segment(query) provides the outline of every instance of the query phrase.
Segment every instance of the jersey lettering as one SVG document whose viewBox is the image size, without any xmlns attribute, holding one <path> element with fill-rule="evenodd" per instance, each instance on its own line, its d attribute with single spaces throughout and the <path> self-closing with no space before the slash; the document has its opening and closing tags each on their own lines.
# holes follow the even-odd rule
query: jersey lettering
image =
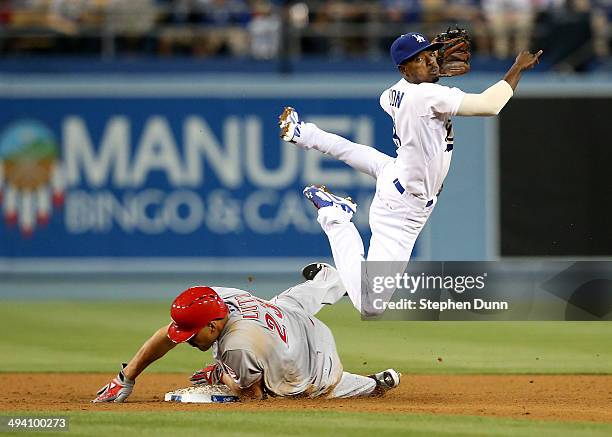
<svg viewBox="0 0 612 437">
<path fill-rule="evenodd" d="M 392 89 L 389 92 L 389 97 L 390 105 L 393 107 L 399 108 L 403 99 L 405 93 Z"/>
<path fill-rule="evenodd" d="M 243 294 L 235 297 L 239 310 L 241 314 L 244 319 L 259 319 L 259 307 L 257 304 L 257 302 L 253 296 L 249 294 Z"/>
</svg>

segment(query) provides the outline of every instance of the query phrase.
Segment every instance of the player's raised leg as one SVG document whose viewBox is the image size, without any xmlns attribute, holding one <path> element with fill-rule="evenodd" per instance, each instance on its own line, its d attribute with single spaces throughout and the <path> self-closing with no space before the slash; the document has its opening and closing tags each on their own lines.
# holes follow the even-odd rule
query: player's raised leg
<svg viewBox="0 0 612 437">
<path fill-rule="evenodd" d="M 403 220 L 401 216 L 383 214 L 389 211 L 382 209 L 370 209 L 370 227 L 372 232 L 367 259 L 369 261 L 402 261 L 409 262 L 418 236 L 425 223 L 414 222 Z"/>
<path fill-rule="evenodd" d="M 361 263 L 364 259 L 364 249 L 361 237 L 351 219 L 356 210 L 357 205 L 350 200 L 342 198 L 331 193 L 324 186 L 309 186 L 304 189 L 304 194 L 318 210 L 318 220 L 329 240 L 335 264 L 346 291 L 356 309 L 361 312 Z"/>
<path fill-rule="evenodd" d="M 324 305 L 332 305 L 339 301 L 344 295 L 346 291 L 338 272 L 333 266 L 325 263 L 317 263 L 312 265 L 308 272 L 308 277 L 305 276 L 306 281 L 288 289 L 271 300 L 273 303 L 282 302 L 291 305 L 295 304 L 308 314 L 315 315 L 322 309 Z"/>
<path fill-rule="evenodd" d="M 353 168 L 372 177 L 377 178 L 383 166 L 393 158 L 379 151 L 372 147 L 352 142 L 338 135 L 321 130 L 314 123 L 305 123 L 301 121 L 297 112 L 292 107 L 286 107 L 279 118 L 280 136 L 285 141 L 294 143 L 303 148 L 308 149 L 312 148 L 344 162 Z"/>
</svg>

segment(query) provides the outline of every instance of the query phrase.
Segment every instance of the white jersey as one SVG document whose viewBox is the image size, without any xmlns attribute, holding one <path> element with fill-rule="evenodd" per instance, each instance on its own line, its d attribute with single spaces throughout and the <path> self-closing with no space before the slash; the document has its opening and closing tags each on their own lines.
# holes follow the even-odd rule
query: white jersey
<svg viewBox="0 0 612 437">
<path fill-rule="evenodd" d="M 466 93 L 457 88 L 451 88 L 431 83 L 413 84 L 402 79 L 383 93 L 380 98 L 380 105 L 392 118 L 394 127 L 393 139 L 397 147 L 398 180 L 406 191 L 422 199 L 433 199 L 440 191 L 450 166 L 454 137 L 450 116 L 455 115 Z"/>
<path fill-rule="evenodd" d="M 262 378 L 266 390 L 270 393 L 281 396 L 302 395 L 312 397 L 320 396 L 331 391 L 342 377 L 343 371 L 332 334 L 328 327 L 312 315 L 307 313 L 301 303 L 294 298 L 281 294 L 271 302 L 258 298 L 243 290 L 231 288 L 212 287 L 229 307 L 229 319 L 213 347 L 213 354 L 216 359 L 241 388 L 247 388 Z M 314 285 L 309 286 L 307 282 L 301 286 L 304 292 L 315 292 Z"/>
</svg>

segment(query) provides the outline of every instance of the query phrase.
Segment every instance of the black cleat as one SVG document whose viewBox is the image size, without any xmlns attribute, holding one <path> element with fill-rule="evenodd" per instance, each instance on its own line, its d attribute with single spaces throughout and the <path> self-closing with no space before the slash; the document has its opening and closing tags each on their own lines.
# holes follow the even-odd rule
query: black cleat
<svg viewBox="0 0 612 437">
<path fill-rule="evenodd" d="M 400 383 L 401 374 L 393 369 L 387 369 L 387 370 L 368 376 L 376 381 L 377 387 L 378 387 L 385 391 L 392 389 L 398 386 Z"/>
<path fill-rule="evenodd" d="M 313 280 L 317 274 L 321 271 L 325 264 L 321 263 L 313 263 L 306 266 L 302 269 L 302 276 L 307 280 Z"/>
</svg>

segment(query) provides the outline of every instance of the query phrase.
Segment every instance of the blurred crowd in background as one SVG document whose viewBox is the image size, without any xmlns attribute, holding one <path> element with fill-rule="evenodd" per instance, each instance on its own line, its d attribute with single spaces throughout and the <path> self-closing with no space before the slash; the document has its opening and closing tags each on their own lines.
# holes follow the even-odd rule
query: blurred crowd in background
<svg viewBox="0 0 612 437">
<path fill-rule="evenodd" d="M 612 0 L 387 0 L 373 1 L 351 0 L 311 1 L 232 0 L 0 0 L 0 52 L 3 56 L 58 55 L 93 55 L 109 58 L 120 56 L 152 56 L 231 57 L 261 59 L 316 57 L 331 59 L 382 59 L 387 57 L 388 47 L 395 37 L 408 31 L 420 31 L 431 37 L 452 25 L 466 27 L 472 35 L 475 55 L 494 59 L 507 59 L 523 49 L 544 48 L 550 63 L 576 70 L 593 61 L 609 60 L 611 38 Z"/>
</svg>

